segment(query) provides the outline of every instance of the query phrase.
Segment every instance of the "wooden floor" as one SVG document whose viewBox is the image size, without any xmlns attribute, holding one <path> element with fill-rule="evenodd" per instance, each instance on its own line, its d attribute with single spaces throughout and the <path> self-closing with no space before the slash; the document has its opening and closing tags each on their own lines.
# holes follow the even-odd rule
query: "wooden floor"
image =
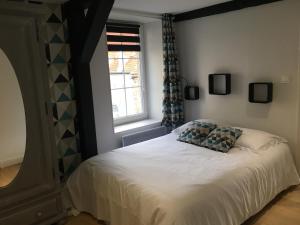
<svg viewBox="0 0 300 225">
<path fill-rule="evenodd" d="M 300 225 L 300 186 L 289 189 L 289 190 L 281 194 L 263 210 L 257 215 L 247 221 L 244 225 Z M 71 217 L 65 225 L 98 225 L 104 223 L 98 223 L 97 221 L 87 214 L 81 214 L 76 217 Z"/>
<path fill-rule="evenodd" d="M 1 169 L 0 170 L 0 187 L 2 187 L 6 186 L 11 183 L 11 181 L 15 178 L 18 173 L 20 168 L 20 164 L 11 166 Z"/>
</svg>

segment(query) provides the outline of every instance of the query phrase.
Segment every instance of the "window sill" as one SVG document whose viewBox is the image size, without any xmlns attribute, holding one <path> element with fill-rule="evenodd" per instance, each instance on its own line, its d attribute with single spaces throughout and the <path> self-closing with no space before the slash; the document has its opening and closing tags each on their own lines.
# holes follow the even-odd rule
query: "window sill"
<svg viewBox="0 0 300 225">
<path fill-rule="evenodd" d="M 141 128 L 152 128 L 158 126 L 160 126 L 161 122 L 162 121 L 151 119 L 146 119 L 148 120 L 144 120 L 136 122 L 126 124 L 117 126 L 114 127 L 114 132 L 115 134 L 122 133 L 128 131 L 137 131 Z"/>
</svg>

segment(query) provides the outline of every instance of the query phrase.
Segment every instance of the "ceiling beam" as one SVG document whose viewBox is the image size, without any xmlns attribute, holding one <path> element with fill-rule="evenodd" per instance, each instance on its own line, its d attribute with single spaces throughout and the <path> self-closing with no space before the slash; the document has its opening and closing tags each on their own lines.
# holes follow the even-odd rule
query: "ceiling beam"
<svg viewBox="0 0 300 225">
<path fill-rule="evenodd" d="M 177 22 L 199 18 L 215 15 L 229 12 L 243 9 L 247 8 L 275 2 L 282 1 L 284 0 L 234 0 L 232 1 L 226 2 L 207 7 L 194 10 L 182 13 L 175 15 L 175 17 L 174 21 Z"/>
</svg>

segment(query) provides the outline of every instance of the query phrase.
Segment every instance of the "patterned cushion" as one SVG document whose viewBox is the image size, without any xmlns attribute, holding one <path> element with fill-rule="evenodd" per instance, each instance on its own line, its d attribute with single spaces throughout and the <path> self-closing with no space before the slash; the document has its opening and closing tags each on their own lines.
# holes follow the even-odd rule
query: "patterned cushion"
<svg viewBox="0 0 300 225">
<path fill-rule="evenodd" d="M 242 130 L 234 128 L 228 127 L 219 127 L 221 128 L 217 128 L 211 132 L 208 136 L 201 144 L 202 147 L 204 147 L 208 148 L 212 150 L 218 151 L 226 153 L 233 147 L 237 139 L 241 136 L 242 132 Z"/>
<path fill-rule="evenodd" d="M 190 144 L 194 144 L 200 146 L 201 142 L 203 142 L 210 132 L 216 128 L 216 126 L 215 124 L 203 122 L 193 121 L 191 125 L 182 132 L 179 136 L 177 140 L 183 142 L 189 143 Z"/>
</svg>

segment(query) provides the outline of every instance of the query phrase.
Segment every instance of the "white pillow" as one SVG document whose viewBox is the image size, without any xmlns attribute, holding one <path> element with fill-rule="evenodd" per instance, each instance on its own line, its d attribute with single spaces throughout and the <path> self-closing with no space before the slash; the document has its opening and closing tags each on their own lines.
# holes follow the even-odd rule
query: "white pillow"
<svg viewBox="0 0 300 225">
<path fill-rule="evenodd" d="M 245 128 L 235 127 L 236 128 L 240 129 L 243 131 L 242 135 L 238 138 L 235 144 L 236 147 L 242 147 L 251 149 L 255 150 L 259 150 L 266 149 L 271 146 L 275 144 L 283 143 L 287 143 L 287 140 L 283 138 L 276 135 L 270 134 L 270 133 L 258 130 Z"/>
<path fill-rule="evenodd" d="M 192 123 L 194 121 L 204 122 L 216 124 L 218 126 L 231 126 L 227 124 L 225 125 L 221 122 L 211 119 L 198 119 L 196 120 L 195 120 L 188 122 L 177 128 L 172 131 L 172 133 L 177 134 L 175 135 L 180 135 L 180 133 L 181 133 L 189 127 Z"/>
</svg>

